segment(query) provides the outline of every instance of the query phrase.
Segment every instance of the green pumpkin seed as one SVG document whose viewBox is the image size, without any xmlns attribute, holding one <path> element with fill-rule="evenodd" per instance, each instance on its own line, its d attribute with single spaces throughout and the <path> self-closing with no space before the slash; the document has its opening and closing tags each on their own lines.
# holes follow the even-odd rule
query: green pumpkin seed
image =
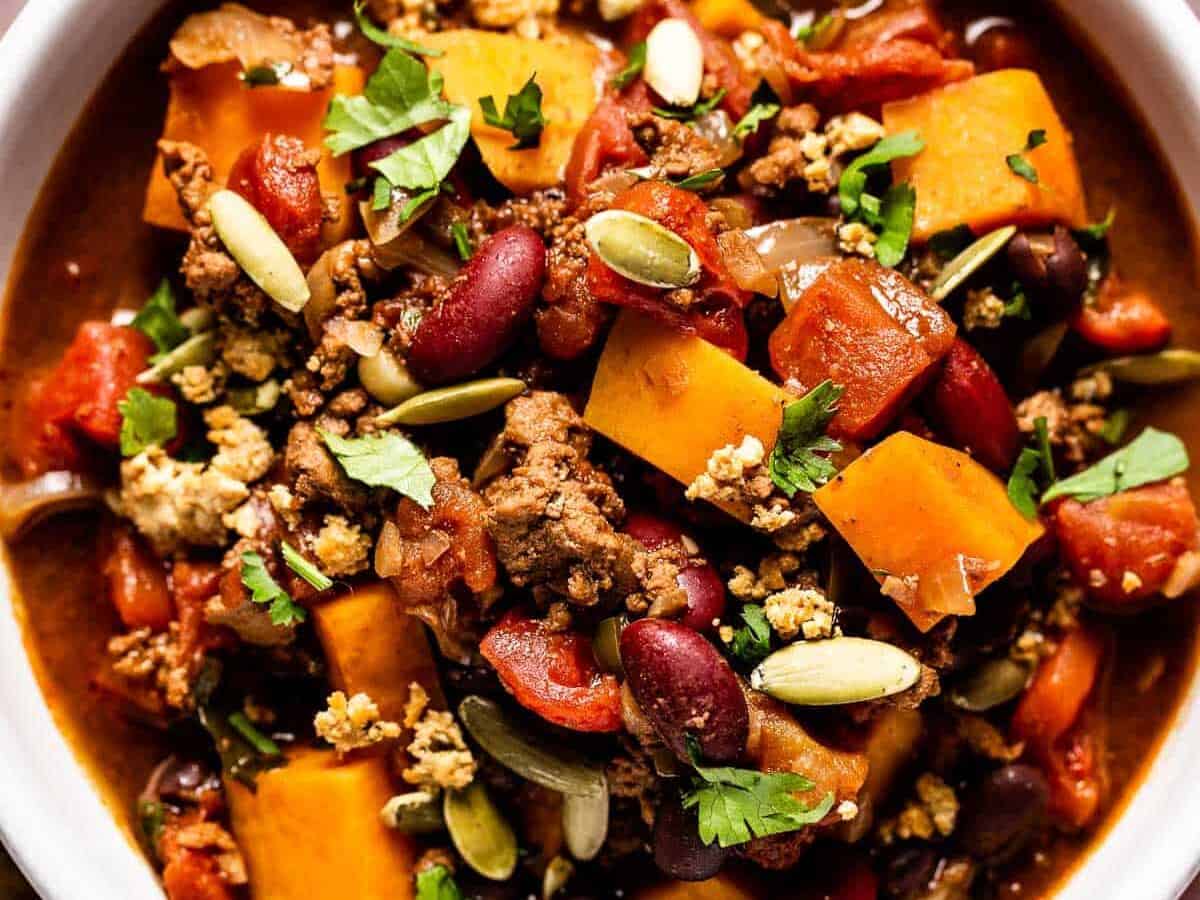
<svg viewBox="0 0 1200 900">
<path fill-rule="evenodd" d="M 520 776 L 549 789 L 568 795 L 591 796 L 603 791 L 605 783 L 603 770 L 565 750 L 549 746 L 544 739 L 531 737 L 492 700 L 473 695 L 463 699 L 458 708 L 459 717 L 471 735 L 489 755 Z"/>
<path fill-rule="evenodd" d="M 425 388 L 413 378 L 402 360 L 385 347 L 373 356 L 360 358 L 357 367 L 358 376 L 364 388 L 374 399 L 389 406 L 396 406 L 420 394 Z"/>
<path fill-rule="evenodd" d="M 958 707 L 971 712 L 983 712 L 1008 702 L 1016 697 L 1024 690 L 1032 671 L 1030 666 L 1006 657 L 985 661 L 954 684 L 948 693 L 949 699 Z"/>
<path fill-rule="evenodd" d="M 230 254 L 255 284 L 283 308 L 291 312 L 300 312 L 311 297 L 304 273 L 285 244 L 263 216 L 249 202 L 231 190 L 224 189 L 216 192 L 209 200 L 208 207 L 216 233 Z"/>
<path fill-rule="evenodd" d="M 678 288 L 693 284 L 700 276 L 699 258 L 690 245 L 676 234 L 649 218 L 626 210 L 608 210 L 592 216 L 586 221 L 585 232 L 589 245 L 607 265 L 619 274 L 637 283 L 659 288 Z"/>
<path fill-rule="evenodd" d="M 150 368 L 140 373 L 136 378 L 137 383 L 144 384 L 164 382 L 171 376 L 189 366 L 197 365 L 206 366 L 215 359 L 215 332 L 207 331 L 188 338 L 158 359 Z"/>
<path fill-rule="evenodd" d="M 517 864 L 518 848 L 515 833 L 493 802 L 480 781 L 475 781 L 462 790 L 449 790 L 445 792 L 443 811 L 446 827 L 455 848 L 466 863 L 483 877 L 496 881 L 506 881 L 512 874 Z"/>
<path fill-rule="evenodd" d="M 991 232 L 976 240 L 951 260 L 942 270 L 931 286 L 930 295 L 937 303 L 942 301 L 1004 248 L 1017 232 L 1016 226 L 1009 225 Z"/>
<path fill-rule="evenodd" d="M 915 684 L 921 673 L 921 664 L 908 653 L 889 643 L 854 637 L 836 637 L 826 640 L 794 643 L 770 655 L 751 674 L 751 686 L 775 698 L 792 704 L 814 706 L 838 705 L 876 699 L 899 693 Z"/>
<path fill-rule="evenodd" d="M 427 834 L 444 830 L 445 822 L 441 804 L 436 796 L 425 791 L 413 791 L 392 797 L 382 809 L 380 815 L 385 825 L 407 834 Z"/>
<path fill-rule="evenodd" d="M 405 425 L 431 425 L 464 419 L 490 411 L 522 393 L 526 386 L 521 380 L 512 378 L 489 378 L 427 391 L 414 396 L 376 418 L 376 424 L 380 426 Z"/>
<path fill-rule="evenodd" d="M 569 860 L 562 856 L 555 856 L 548 864 L 543 877 L 542 894 L 542 900 L 549 900 L 565 888 L 576 868 Z"/>
<path fill-rule="evenodd" d="M 620 659 L 619 642 L 621 634 L 629 621 L 623 616 L 619 615 L 606 618 L 600 621 L 595 630 L 592 643 L 593 653 L 597 662 L 606 673 L 621 674 L 623 670 Z"/>
<path fill-rule="evenodd" d="M 606 781 L 596 794 L 584 795 L 564 794 L 563 799 L 562 816 L 563 836 L 566 847 L 574 858 L 581 861 L 588 861 L 595 858 L 606 840 L 609 820 L 609 794 Z"/>
<path fill-rule="evenodd" d="M 194 334 L 212 329 L 216 322 L 216 316 L 211 307 L 203 306 L 196 306 L 186 310 L 179 314 L 179 320 L 188 330 Z"/>
<path fill-rule="evenodd" d="M 1128 383 L 1147 386 L 1160 386 L 1181 383 L 1200 378 L 1200 352 L 1188 349 L 1168 349 L 1158 353 L 1109 359 L 1084 369 L 1080 374 L 1104 372 L 1116 380 Z"/>
</svg>

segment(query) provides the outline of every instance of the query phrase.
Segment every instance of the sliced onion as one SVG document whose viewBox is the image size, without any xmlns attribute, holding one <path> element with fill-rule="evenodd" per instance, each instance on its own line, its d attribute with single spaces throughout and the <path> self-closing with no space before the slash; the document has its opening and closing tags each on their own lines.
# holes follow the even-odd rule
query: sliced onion
<svg viewBox="0 0 1200 900">
<path fill-rule="evenodd" d="M 743 199 L 736 197 L 719 197 L 711 201 L 710 205 L 713 210 L 720 213 L 729 227 L 744 230 L 754 227 L 754 214 L 751 208 Z"/>
<path fill-rule="evenodd" d="M 717 109 L 699 118 L 692 124 L 692 128 L 702 137 L 709 141 L 717 149 L 719 156 L 715 165 L 719 168 L 726 168 L 741 158 L 743 150 L 741 142 L 733 134 L 734 125 L 725 110 Z"/>
<path fill-rule="evenodd" d="M 428 206 L 412 215 L 406 220 L 402 220 L 403 209 L 408 200 L 398 194 L 388 209 L 383 211 L 372 210 L 370 201 L 360 201 L 359 209 L 372 244 L 376 263 L 388 270 L 409 266 L 425 274 L 452 277 L 458 273 L 460 262 L 436 245 L 411 230 Z"/>
<path fill-rule="evenodd" d="M 314 342 L 320 339 L 324 322 L 336 309 L 336 289 L 332 279 L 331 270 L 333 255 L 339 248 L 335 247 L 324 252 L 309 270 L 306 277 L 310 293 L 310 300 L 305 306 L 302 312 L 310 337 Z"/>
<path fill-rule="evenodd" d="M 743 231 L 731 230 L 720 234 L 717 240 L 724 265 L 740 289 L 774 297 L 778 291 L 778 283 L 776 277 L 767 270 L 762 259 L 749 237 Z"/>
<path fill-rule="evenodd" d="M 780 220 L 746 230 L 746 234 L 752 240 L 768 271 L 775 272 L 787 263 L 804 262 L 837 255 L 836 234 L 836 220 L 824 217 L 801 217 L 792 219 Z"/>
<path fill-rule="evenodd" d="M 390 521 L 385 521 L 380 532 L 375 550 L 374 563 L 376 574 L 383 578 L 398 576 L 403 571 L 404 551 L 402 538 L 396 525 Z"/>
<path fill-rule="evenodd" d="M 298 67 L 303 49 L 298 35 L 294 30 L 289 33 L 272 24 L 269 18 L 236 3 L 227 3 L 215 10 L 189 16 L 176 32 L 169 44 L 173 57 L 190 69 L 237 60 L 245 70 L 276 63 L 288 63 Z"/>
<path fill-rule="evenodd" d="M 348 346 L 360 357 L 373 357 L 380 352 L 383 342 L 383 333 L 379 326 L 365 320 L 349 320 L 336 316 L 324 323 L 324 330 L 342 343 Z"/>
<path fill-rule="evenodd" d="M 66 511 L 103 505 L 102 489 L 91 478 L 67 471 L 52 471 L 30 480 L 0 487 L 0 536 L 8 540 L 14 539 L 45 518 Z"/>
<path fill-rule="evenodd" d="M 589 192 L 600 193 L 619 194 L 635 185 L 639 180 L 639 176 L 635 173 L 628 170 L 618 168 L 609 170 L 600 176 L 588 186 Z"/>
</svg>

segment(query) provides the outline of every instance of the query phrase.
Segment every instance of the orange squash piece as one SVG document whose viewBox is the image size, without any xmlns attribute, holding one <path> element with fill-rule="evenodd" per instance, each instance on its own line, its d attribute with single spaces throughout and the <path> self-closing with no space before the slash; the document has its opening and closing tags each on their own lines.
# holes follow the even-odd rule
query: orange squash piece
<svg viewBox="0 0 1200 900">
<path fill-rule="evenodd" d="M 399 611 L 393 587 L 385 581 L 352 588 L 338 598 L 315 607 L 313 617 L 329 669 L 330 680 L 334 687 L 350 695 L 361 692 L 368 694 L 377 704 L 384 719 L 401 722 L 411 682 L 417 682 L 426 690 L 435 706 L 445 707 L 437 670 L 423 624 L 420 620 Z"/>
<path fill-rule="evenodd" d="M 888 593 L 919 629 L 926 632 L 948 613 L 974 614 L 974 596 L 1007 572 L 1043 533 L 1041 524 L 1026 520 L 1012 505 L 1000 480 L 968 455 L 905 432 L 897 432 L 865 453 L 812 495 L 818 507 L 871 571 L 891 588 Z"/>
<path fill-rule="evenodd" d="M 847 259 L 828 266 L 810 284 L 768 340 L 773 367 L 780 378 L 810 390 L 828 378 L 846 388 L 829 428 L 832 435 L 862 441 L 876 436 L 934 373 L 934 364 L 949 351 L 957 328 L 945 312 L 900 274 L 869 260 Z"/>
<path fill-rule="evenodd" d="M 162 138 L 192 142 L 206 152 L 218 182 L 223 185 L 240 152 L 269 133 L 284 133 L 301 139 L 311 148 L 324 150 L 318 169 L 322 192 L 342 195 L 345 183 L 351 179 L 350 155 L 334 158 L 323 147 L 324 131 L 321 124 L 333 94 L 361 94 L 365 79 L 362 70 L 355 66 L 337 65 L 332 87 L 319 91 L 308 92 L 268 86 L 248 88 L 239 77 L 240 63 L 229 63 L 173 72 L 169 79 L 170 94 Z M 148 224 L 184 231 L 188 227 L 180 211 L 176 193 L 163 173 L 161 158 L 156 159 L 148 186 L 142 217 Z"/>
<path fill-rule="evenodd" d="M 368 900 L 411 900 L 413 893 L 413 868 L 416 850 L 412 839 L 383 825 L 378 813 L 394 792 L 385 756 L 365 757 L 339 764 L 333 752 L 299 750 L 289 753 L 286 766 L 258 774 L 255 791 L 232 779 L 225 780 L 233 830 L 246 861 L 255 900 L 342 900 L 347 897 Z"/>
<path fill-rule="evenodd" d="M 1027 70 L 1011 69 L 992 72 L 946 86 L 911 99 L 884 104 L 882 120 L 889 134 L 916 129 L 926 145 L 919 155 L 892 163 L 894 179 L 911 183 L 917 192 L 913 239 L 920 243 L 937 233 L 965 223 L 978 234 L 1009 224 L 1028 226 L 1059 223 L 1077 227 L 1086 223 L 1087 212 L 1080 174 L 1073 150 L 1073 143 L 1037 73 Z M 1037 170 L 1039 183 L 1034 184 L 1010 170 L 1006 158 L 1023 151 L 1031 131 L 1045 130 L 1047 143 L 1021 155 Z"/>
<path fill-rule="evenodd" d="M 486 166 L 497 179 L 516 194 L 559 184 L 576 135 L 600 99 L 596 71 L 600 61 L 598 50 L 591 43 L 565 35 L 541 40 L 470 29 L 455 29 L 423 36 L 423 43 L 446 51 L 442 57 L 426 59 L 430 68 L 444 76 L 444 94 L 448 100 L 468 107 L 472 113 L 471 131 Z M 491 95 L 501 116 L 508 96 L 516 93 L 534 73 L 543 92 L 542 109 L 546 122 L 537 148 L 510 150 L 515 141 L 512 133 L 485 124 L 478 98 Z"/>
<path fill-rule="evenodd" d="M 732 40 L 747 30 L 758 30 L 766 19 L 749 0 L 696 0 L 692 5 L 692 11 L 704 29 L 720 37 Z"/>
<path fill-rule="evenodd" d="M 768 451 L 774 446 L 782 416 L 782 406 L 794 398 L 714 345 L 698 337 L 684 335 L 628 309 L 622 312 L 609 336 L 596 372 L 584 419 L 591 427 L 686 485 L 704 471 L 712 452 L 726 445 L 739 443 L 747 434 L 757 437 Z"/>
</svg>

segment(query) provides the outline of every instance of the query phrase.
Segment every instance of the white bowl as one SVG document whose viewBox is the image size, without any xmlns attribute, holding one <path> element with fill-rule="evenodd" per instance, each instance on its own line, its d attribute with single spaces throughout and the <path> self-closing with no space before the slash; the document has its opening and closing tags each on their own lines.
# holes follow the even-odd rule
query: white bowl
<svg viewBox="0 0 1200 900">
<path fill-rule="evenodd" d="M 147 864 L 122 836 L 51 720 L 26 657 L 11 606 L 9 576 L 0 568 L 0 836 L 26 875 L 46 900 L 161 900 L 162 894 Z M 160 5 L 159 0 L 31 0 L 0 44 L 0 199 L 0 284 L 5 283 L 26 218 L 60 145 L 95 87 L 136 30 Z M 1200 688 L 1195 685 L 1141 788 L 1098 848 L 1062 889 L 1059 900 L 1174 900 L 1200 868 L 1200 784 L 1194 761 L 1200 754 Z M 1193 62 L 1200 40 L 1200 24 L 1182 0 L 1058 0 L 1111 63 L 1151 127 L 1183 193 L 1192 223 L 1200 222 L 1200 139 L 1200 63 Z"/>
</svg>

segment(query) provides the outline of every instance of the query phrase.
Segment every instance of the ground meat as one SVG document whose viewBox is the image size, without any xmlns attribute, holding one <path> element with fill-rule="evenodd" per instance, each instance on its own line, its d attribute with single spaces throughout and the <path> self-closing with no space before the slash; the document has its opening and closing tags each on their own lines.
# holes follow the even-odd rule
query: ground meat
<svg viewBox="0 0 1200 900">
<path fill-rule="evenodd" d="M 183 709 L 189 707 L 194 668 L 184 656 L 181 643 L 179 622 L 172 622 L 167 630 L 156 634 L 146 627 L 113 637 L 108 641 L 107 651 L 112 660 L 112 670 L 118 676 L 131 682 L 145 684 L 158 692 L 169 707 Z"/>
<path fill-rule="evenodd" d="M 309 422 L 297 422 L 289 433 L 284 454 L 284 471 L 287 485 L 301 506 L 314 502 L 327 503 L 347 512 L 354 513 L 364 509 L 369 496 L 365 488 L 347 477 L 341 467 L 329 452 L 315 425 Z"/>
<path fill-rule="evenodd" d="M 632 563 L 633 570 L 641 585 L 641 590 L 626 596 L 626 607 L 632 612 L 646 612 L 650 617 L 667 618 L 675 617 L 686 611 L 688 604 L 687 591 L 677 582 L 681 573 L 691 560 L 686 549 L 681 544 L 669 544 L 651 551 L 637 548 Z"/>
<path fill-rule="evenodd" d="M 660 780 L 655 773 L 650 756 L 637 742 L 626 737 L 621 739 L 622 751 L 612 758 L 606 768 L 609 791 L 613 797 L 638 801 L 642 820 L 649 828 L 653 826 L 660 793 Z"/>
<path fill-rule="evenodd" d="M 412 764 L 401 773 L 405 781 L 427 791 L 436 793 L 440 789 L 463 789 L 472 781 L 477 769 L 477 764 L 452 713 L 428 708 L 428 693 L 415 681 L 410 687 L 410 698 L 405 710 L 404 727 L 412 730 L 412 739 L 406 749 Z"/>
<path fill-rule="evenodd" d="M 231 406 L 220 406 L 205 412 L 204 419 L 209 428 L 207 436 L 209 441 L 218 448 L 210 463 L 210 467 L 236 480 L 249 484 L 266 475 L 275 460 L 274 451 L 264 430 L 249 419 L 241 416 Z"/>
<path fill-rule="evenodd" d="M 592 435 L 564 396 L 547 392 L 536 392 L 510 401 L 501 441 L 509 457 L 518 461 L 514 470 L 490 483 L 484 495 L 488 503 L 488 528 L 496 542 L 498 558 L 511 581 L 519 587 L 530 587 L 542 603 L 561 596 L 578 605 L 592 605 L 610 591 L 625 596 L 639 586 L 632 564 L 639 548 L 630 537 L 616 533 L 615 525 L 624 517 L 624 506 L 607 475 L 586 460 Z"/>
<path fill-rule="evenodd" d="M 653 176 L 680 179 L 721 167 L 721 154 L 717 147 L 694 129 L 683 123 L 656 115 L 648 110 L 627 113 L 627 119 L 637 141 L 650 157 L 649 167 L 653 170 Z"/>
<path fill-rule="evenodd" d="M 468 229 L 473 242 L 477 245 L 488 236 L 513 225 L 525 225 L 548 239 L 567 216 L 567 202 L 562 188 L 556 188 L 536 191 L 526 196 L 514 197 L 494 206 L 481 199 L 473 205 L 468 215 Z"/>
<path fill-rule="evenodd" d="M 286 365 L 286 353 L 285 348 L 288 336 L 282 333 L 228 326 L 220 330 L 221 358 L 228 370 L 256 382 L 262 382 L 270 376 L 277 366 Z"/>
<path fill-rule="evenodd" d="M 810 844 L 815 840 L 816 832 L 812 827 L 800 830 L 753 839 L 738 850 L 740 855 L 763 868 L 771 870 L 789 869 L 796 865 Z"/>
<path fill-rule="evenodd" d="M 951 834 L 955 828 L 959 806 L 955 791 L 934 773 L 926 772 L 918 777 L 915 784 L 915 794 L 896 817 L 879 822 L 878 831 L 881 842 L 886 845 L 898 840 L 918 839 L 928 840 L 936 836 L 945 837 Z"/>
<path fill-rule="evenodd" d="M 810 104 L 802 104 L 781 110 L 776 123 L 776 131 L 769 144 L 766 153 L 748 166 L 739 179 L 744 188 L 755 193 L 771 193 L 782 189 L 792 181 L 806 178 L 806 171 L 814 162 L 824 158 L 825 146 L 805 145 L 805 137 L 813 135 L 820 118 L 819 111 Z"/>
<path fill-rule="evenodd" d="M 1019 403 L 1016 409 L 1018 425 L 1023 434 L 1033 434 L 1037 418 L 1045 418 L 1050 445 L 1061 449 L 1064 460 L 1071 463 L 1082 464 L 1106 447 L 1099 435 L 1105 424 L 1106 408 L 1091 402 L 1083 402 L 1067 405 L 1059 389 L 1039 391 Z"/>
<path fill-rule="evenodd" d="M 304 364 L 304 370 L 314 376 L 313 383 L 317 391 L 328 392 L 339 385 L 357 360 L 358 354 L 352 345 L 362 342 L 381 343 L 381 336 L 369 334 L 379 328 L 363 321 L 368 313 L 367 292 L 363 281 L 376 281 L 380 274 L 371 254 L 371 243 L 366 240 L 348 240 L 331 249 L 329 259 L 329 273 L 334 289 L 334 301 L 319 322 L 313 323 L 321 331 L 314 350 Z"/>
</svg>

